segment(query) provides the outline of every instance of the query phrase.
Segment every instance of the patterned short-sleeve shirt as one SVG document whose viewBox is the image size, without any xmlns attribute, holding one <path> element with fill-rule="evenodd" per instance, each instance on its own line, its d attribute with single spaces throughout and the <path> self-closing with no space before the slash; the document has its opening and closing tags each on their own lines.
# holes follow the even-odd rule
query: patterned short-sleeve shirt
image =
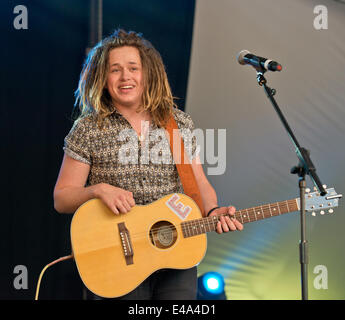
<svg viewBox="0 0 345 320">
<path fill-rule="evenodd" d="M 170 149 L 170 144 L 163 131 L 153 123 L 149 128 L 148 138 L 141 144 L 131 125 L 117 110 L 116 111 L 105 119 L 102 129 L 98 127 L 95 115 L 91 114 L 77 120 L 64 140 L 64 150 L 67 155 L 77 160 L 90 165 L 90 171 L 87 181 L 87 186 L 102 183 L 106 183 L 132 192 L 136 204 L 148 204 L 170 193 L 184 193 Z M 190 144 L 186 140 L 182 129 L 188 129 L 193 133 L 194 127 L 192 119 L 188 114 L 178 109 L 174 109 L 173 115 L 184 139 L 187 151 L 191 159 L 195 156 L 196 146 L 195 137 L 189 140 Z M 187 148 L 188 144 L 191 149 Z"/>
</svg>

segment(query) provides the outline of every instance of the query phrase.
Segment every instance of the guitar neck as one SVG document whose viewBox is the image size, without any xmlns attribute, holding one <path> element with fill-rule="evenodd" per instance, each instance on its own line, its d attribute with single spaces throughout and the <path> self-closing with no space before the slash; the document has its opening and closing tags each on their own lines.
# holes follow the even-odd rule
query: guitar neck
<svg viewBox="0 0 345 320">
<path fill-rule="evenodd" d="M 299 198 L 289 200 L 268 204 L 263 205 L 251 208 L 236 211 L 234 217 L 243 224 L 277 216 L 285 213 L 294 212 L 299 210 Z M 187 221 L 181 223 L 182 231 L 185 238 L 202 234 L 208 232 L 215 231 L 216 227 L 221 215 Z M 229 214 L 225 214 L 222 216 L 229 216 Z"/>
</svg>

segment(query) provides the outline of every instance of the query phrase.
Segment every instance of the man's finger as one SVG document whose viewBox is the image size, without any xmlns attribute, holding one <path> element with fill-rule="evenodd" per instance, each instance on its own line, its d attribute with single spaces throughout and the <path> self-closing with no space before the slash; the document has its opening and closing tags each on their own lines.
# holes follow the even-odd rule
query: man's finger
<svg viewBox="0 0 345 320">
<path fill-rule="evenodd" d="M 218 221 L 216 228 L 216 232 L 220 234 L 224 232 L 223 231 L 222 226 L 220 221 Z"/>
<path fill-rule="evenodd" d="M 230 215 L 234 215 L 236 210 L 237 209 L 233 206 L 229 206 L 228 208 L 228 212 Z"/>
<path fill-rule="evenodd" d="M 224 218 L 226 217 L 220 216 L 220 220 L 222 228 L 224 232 L 229 232 L 229 226 L 227 220 Z M 231 227 L 230 229 L 232 230 Z"/>
<path fill-rule="evenodd" d="M 228 227 L 229 227 L 231 231 L 235 231 L 237 229 L 233 221 L 227 216 L 225 219 Z"/>
</svg>

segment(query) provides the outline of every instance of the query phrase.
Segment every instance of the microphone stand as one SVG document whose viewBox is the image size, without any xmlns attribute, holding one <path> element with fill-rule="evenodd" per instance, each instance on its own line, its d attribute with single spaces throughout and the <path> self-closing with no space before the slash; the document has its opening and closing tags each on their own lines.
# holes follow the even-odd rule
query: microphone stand
<svg viewBox="0 0 345 320">
<path fill-rule="evenodd" d="M 306 238 L 306 227 L 305 204 L 305 195 L 306 183 L 305 176 L 309 175 L 312 181 L 319 191 L 322 196 L 323 196 L 327 193 L 316 173 L 316 170 L 310 158 L 310 152 L 306 149 L 300 146 L 291 129 L 274 98 L 276 90 L 267 86 L 267 81 L 264 76 L 265 70 L 256 67 L 257 73 L 257 81 L 259 85 L 263 87 L 266 94 L 278 115 L 295 147 L 295 151 L 299 160 L 298 165 L 293 167 L 290 171 L 290 173 L 298 175 L 299 179 L 300 207 L 300 211 L 301 239 L 299 244 L 299 248 L 301 269 L 301 278 L 302 300 L 308 300 L 308 242 Z"/>
</svg>

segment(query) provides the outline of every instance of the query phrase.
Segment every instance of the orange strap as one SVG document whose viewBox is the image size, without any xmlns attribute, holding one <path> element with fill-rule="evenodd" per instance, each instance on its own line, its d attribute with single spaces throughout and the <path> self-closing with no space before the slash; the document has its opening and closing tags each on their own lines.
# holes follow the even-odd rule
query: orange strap
<svg viewBox="0 0 345 320">
<path fill-rule="evenodd" d="M 177 124 L 173 116 L 172 116 L 167 124 L 166 129 L 169 135 L 170 146 L 177 169 L 185 194 L 190 197 L 195 201 L 199 208 L 204 217 L 204 210 L 203 203 L 197 183 L 189 160 L 187 154 L 185 151 L 183 139 L 180 136 Z"/>
</svg>

